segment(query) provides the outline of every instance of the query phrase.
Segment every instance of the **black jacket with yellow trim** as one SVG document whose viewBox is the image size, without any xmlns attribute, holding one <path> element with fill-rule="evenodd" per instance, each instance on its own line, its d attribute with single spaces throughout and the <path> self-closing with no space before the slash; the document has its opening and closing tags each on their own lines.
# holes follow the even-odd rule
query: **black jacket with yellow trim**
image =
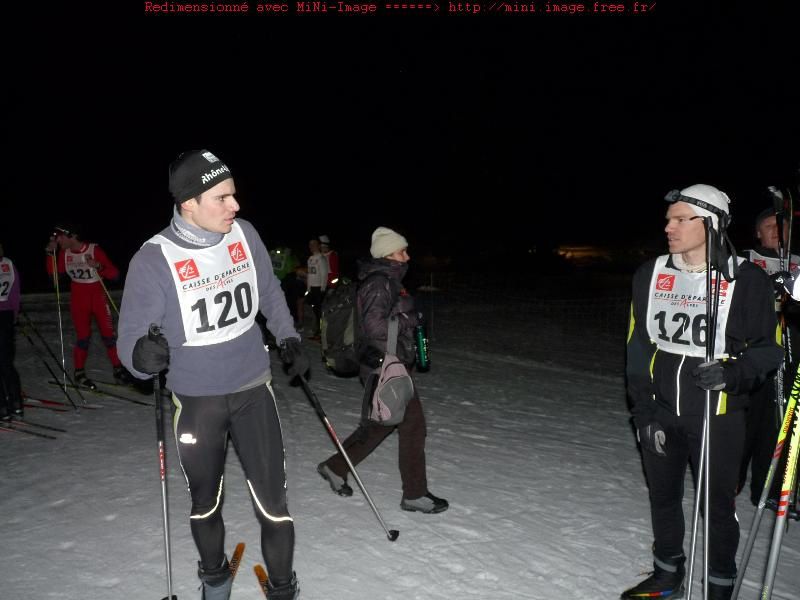
<svg viewBox="0 0 800 600">
<path fill-rule="evenodd" d="M 783 351 L 776 341 L 777 322 L 774 310 L 774 296 L 771 283 L 765 272 L 752 263 L 744 262 L 740 266 L 735 289 L 728 316 L 725 339 L 725 352 L 731 357 L 724 363 L 726 387 L 722 392 L 711 392 L 712 415 L 745 408 L 749 400 L 749 393 L 762 384 L 780 365 L 783 358 Z M 646 324 L 649 291 L 656 258 L 639 267 L 633 277 L 631 313 L 628 332 L 626 373 L 627 379 L 627 390 L 635 425 L 641 427 L 652 421 L 657 405 L 679 415 L 700 415 L 704 413 L 705 391 L 696 385 L 691 372 L 705 359 L 659 350 L 648 334 Z M 680 274 L 669 257 L 666 268 Z"/>
</svg>

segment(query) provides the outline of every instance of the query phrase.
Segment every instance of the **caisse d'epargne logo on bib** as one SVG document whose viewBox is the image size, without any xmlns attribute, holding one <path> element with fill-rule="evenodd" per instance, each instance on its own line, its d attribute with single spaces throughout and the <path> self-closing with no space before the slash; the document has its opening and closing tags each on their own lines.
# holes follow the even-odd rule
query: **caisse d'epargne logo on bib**
<svg viewBox="0 0 800 600">
<path fill-rule="evenodd" d="M 675 281 L 675 274 L 662 274 L 664 273 L 658 275 L 656 283 L 656 289 L 660 291 L 672 291 Z"/>
<path fill-rule="evenodd" d="M 199 272 L 193 259 L 192 258 L 174 263 L 174 265 L 180 281 L 185 281 L 199 277 Z"/>
<path fill-rule="evenodd" d="M 236 264 L 243 261 L 247 259 L 247 256 L 242 244 L 242 242 L 238 242 L 229 245 L 228 249 L 232 262 Z"/>
</svg>

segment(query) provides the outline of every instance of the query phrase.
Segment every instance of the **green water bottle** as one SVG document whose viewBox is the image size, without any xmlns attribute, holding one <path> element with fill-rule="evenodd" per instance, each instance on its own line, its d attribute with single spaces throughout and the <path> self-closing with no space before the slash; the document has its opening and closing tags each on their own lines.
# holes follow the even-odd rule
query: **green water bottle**
<svg viewBox="0 0 800 600">
<path fill-rule="evenodd" d="M 427 372 L 430 368 L 430 360 L 428 348 L 428 339 L 423 319 L 423 315 L 420 311 L 418 314 L 418 323 L 415 328 L 415 337 L 417 356 L 417 370 L 421 372 Z"/>
</svg>

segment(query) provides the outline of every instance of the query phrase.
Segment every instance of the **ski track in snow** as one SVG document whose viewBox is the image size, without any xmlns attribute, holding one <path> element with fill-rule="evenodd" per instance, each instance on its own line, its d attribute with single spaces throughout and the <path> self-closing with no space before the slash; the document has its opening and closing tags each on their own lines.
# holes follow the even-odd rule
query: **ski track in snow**
<svg viewBox="0 0 800 600">
<path fill-rule="evenodd" d="M 520 310 L 484 324 L 481 307 L 437 312 L 431 372 L 416 376 L 428 422 L 427 458 L 430 490 L 451 502 L 450 510 L 437 516 L 402 512 L 395 434 L 357 469 L 388 527 L 401 531 L 398 541 L 390 543 L 354 481 L 354 497 L 338 498 L 315 472 L 316 465 L 336 449 L 301 389 L 289 387 L 279 367 L 273 373 L 287 452 L 289 506 L 296 526 L 295 564 L 304 600 L 421 600 L 613 598 L 651 569 L 649 501 L 634 436 L 629 424 L 621 372 L 613 377 L 551 361 L 541 354 L 539 331 L 519 324 Z M 0 457 L 4 465 L 0 508 L 5 516 L 0 561 L 2 598 L 156 599 L 167 595 L 154 409 L 93 396 L 87 400 L 104 405 L 101 410 L 60 413 L 37 411 L 36 420 L 67 429 L 54 441 L 10 433 L 0 437 Z M 224 509 L 228 553 L 239 540 L 248 543 L 231 600 L 260 598 L 252 566 L 261 561 L 258 529 L 239 462 L 231 445 L 228 455 Z M 188 527 L 189 499 L 168 426 L 167 456 L 173 592 L 182 600 L 199 598 L 196 551 Z M 336 378 L 317 366 L 310 383 L 341 440 L 351 433 L 359 418 L 361 389 L 356 379 Z M 798 524 L 792 522 L 783 540 L 773 599 L 795 599 L 800 585 Z M 57 400 L 59 391 L 46 383 L 49 376 L 23 336 L 19 336 L 17 364 L 27 393 Z M 757 598 L 771 535 L 772 513 L 765 513 L 740 598 Z M 54 311 L 29 311 L 56 352 L 61 351 Z M 89 373 L 101 379 L 111 371 L 96 333 L 89 361 Z M 754 511 L 744 495 L 738 499 L 743 549 Z M 687 474 L 687 553 L 693 503 L 692 481 Z M 67 350 L 71 343 L 68 310 L 64 311 Z M 513 332 L 507 344 L 496 341 L 506 331 Z M 304 342 L 312 356 L 319 346 Z"/>
</svg>

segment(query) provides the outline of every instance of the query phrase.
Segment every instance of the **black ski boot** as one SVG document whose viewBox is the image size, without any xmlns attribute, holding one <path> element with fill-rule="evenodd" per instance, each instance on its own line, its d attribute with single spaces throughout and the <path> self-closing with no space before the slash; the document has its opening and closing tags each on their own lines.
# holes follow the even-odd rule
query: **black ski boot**
<svg viewBox="0 0 800 600">
<path fill-rule="evenodd" d="M 24 420 L 24 404 L 21 397 L 14 399 L 11 403 L 11 407 L 10 412 L 13 419 Z"/>
<path fill-rule="evenodd" d="M 299 587 L 295 573 L 293 573 L 291 581 L 287 583 L 273 587 L 271 581 L 268 581 L 265 591 L 266 597 L 269 600 L 296 600 L 299 596 Z"/>
<path fill-rule="evenodd" d="M 78 387 L 82 387 L 90 390 L 95 391 L 98 389 L 96 383 L 92 380 L 88 378 L 86 374 L 84 369 L 76 369 L 74 373 L 74 379 L 75 383 Z"/>
<path fill-rule="evenodd" d="M 733 589 L 735 584 L 736 576 L 725 575 L 721 575 L 712 571 L 709 574 L 708 583 L 709 581 L 708 600 L 731 600 Z"/>
<path fill-rule="evenodd" d="M 115 381 L 121 385 L 128 386 L 132 386 L 135 384 L 135 380 L 123 365 L 119 365 L 113 368 L 113 377 Z"/>
<path fill-rule="evenodd" d="M 683 554 L 663 560 L 654 555 L 654 571 L 652 575 L 637 585 L 623 592 L 620 596 L 621 600 L 633 600 L 654 597 L 673 600 L 683 597 L 684 589 L 683 583 L 685 572 L 684 564 L 686 559 Z"/>
<path fill-rule="evenodd" d="M 198 561 L 198 575 L 202 582 L 202 591 L 201 600 L 229 600 L 233 583 L 233 579 L 227 557 L 225 557 L 221 566 L 215 569 L 204 569 Z"/>
</svg>

